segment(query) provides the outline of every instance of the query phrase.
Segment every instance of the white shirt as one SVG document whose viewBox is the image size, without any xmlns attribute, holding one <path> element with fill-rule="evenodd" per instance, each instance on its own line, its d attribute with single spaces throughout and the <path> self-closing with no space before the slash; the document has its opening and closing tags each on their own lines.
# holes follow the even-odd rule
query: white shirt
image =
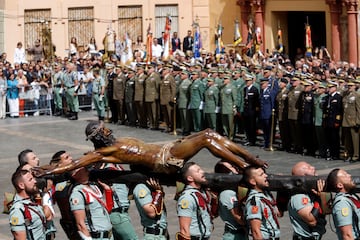
<svg viewBox="0 0 360 240">
<path fill-rule="evenodd" d="M 26 61 L 25 56 L 25 52 L 24 48 L 15 48 L 14 57 L 14 63 L 24 63 Z"/>
<path fill-rule="evenodd" d="M 152 48 L 152 57 L 156 57 L 157 58 L 161 57 L 161 54 L 163 50 L 161 45 L 159 45 L 159 44 L 155 46 L 153 43 Z"/>
</svg>

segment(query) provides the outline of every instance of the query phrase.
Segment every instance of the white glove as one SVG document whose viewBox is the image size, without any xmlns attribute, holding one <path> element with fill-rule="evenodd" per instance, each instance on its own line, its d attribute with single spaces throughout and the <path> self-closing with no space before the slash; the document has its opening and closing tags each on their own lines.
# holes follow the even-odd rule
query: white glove
<svg viewBox="0 0 360 240">
<path fill-rule="evenodd" d="M 100 95 L 99 97 L 99 101 L 102 102 L 103 100 L 104 95 Z"/>
<path fill-rule="evenodd" d="M 215 109 L 215 113 L 219 113 L 221 109 L 220 105 L 219 107 L 218 105 Z"/>
<path fill-rule="evenodd" d="M 199 110 L 203 110 L 204 106 L 204 102 L 202 100 L 200 103 Z"/>
<path fill-rule="evenodd" d="M 80 231 L 78 231 L 78 233 L 82 240 L 92 240 L 92 238 L 90 235 L 89 237 L 85 235 Z"/>
<path fill-rule="evenodd" d="M 59 94 L 62 94 L 64 90 L 65 89 L 61 88 L 60 87 Z"/>
</svg>

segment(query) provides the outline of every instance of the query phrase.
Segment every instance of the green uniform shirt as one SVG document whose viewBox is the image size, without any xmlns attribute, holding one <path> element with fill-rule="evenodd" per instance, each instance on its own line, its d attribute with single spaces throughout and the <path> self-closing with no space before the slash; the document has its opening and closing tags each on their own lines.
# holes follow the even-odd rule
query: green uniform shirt
<svg viewBox="0 0 360 240">
<path fill-rule="evenodd" d="M 89 186 L 84 185 L 80 184 L 75 186 L 70 196 L 69 202 L 71 211 L 80 210 L 85 210 L 85 205 L 88 204 L 90 212 L 93 229 L 100 231 L 110 231 L 112 228 L 108 212 L 99 201 L 95 198 L 93 194 L 87 193 L 91 191 L 96 193 L 96 198 L 103 200 L 103 196 L 101 192 L 97 186 L 93 184 Z M 89 231 L 91 231 L 88 221 L 86 217 L 85 223 Z M 91 188 L 91 190 L 88 189 Z"/>
<path fill-rule="evenodd" d="M 276 221 L 277 216 L 273 216 L 273 212 L 276 214 L 278 211 L 276 205 L 270 205 L 264 203 L 263 199 L 267 200 L 271 202 L 274 202 L 273 198 L 269 195 L 262 192 L 259 192 L 253 189 L 249 193 L 246 203 L 245 212 L 246 219 L 249 223 L 250 220 L 257 219 L 261 221 L 260 230 L 264 239 L 275 238 L 280 238 L 280 230 L 278 225 Z"/>
<path fill-rule="evenodd" d="M 217 105 L 218 107 L 219 97 L 219 89 L 214 85 L 209 87 L 208 87 L 204 95 L 204 100 L 205 104 L 204 113 L 215 113 L 216 109 Z"/>
<path fill-rule="evenodd" d="M 345 226 L 349 225 L 352 226 L 352 230 L 353 238 L 356 239 L 360 237 L 360 220 L 359 222 L 360 214 L 360 207 L 358 209 L 351 198 L 355 199 L 359 199 L 359 198 L 351 194 L 339 192 L 335 195 L 333 208 L 332 211 L 333 219 L 337 234 L 338 239 L 342 240 L 341 231 L 340 233 L 339 227 Z M 354 220 L 357 219 L 357 221 Z"/>
<path fill-rule="evenodd" d="M 141 218 L 141 223 L 144 228 L 154 228 L 158 227 L 164 229 L 168 228 L 167 227 L 166 213 L 164 209 L 159 219 L 157 218 L 149 218 L 146 214 L 143 208 L 144 205 L 153 203 L 152 202 L 152 193 L 148 187 L 144 184 L 137 184 L 133 191 L 134 199 L 139 213 Z"/>
<path fill-rule="evenodd" d="M 189 88 L 192 82 L 187 78 L 183 80 L 182 80 L 178 87 L 178 95 L 177 104 L 179 109 L 186 109 L 188 105 L 189 97 Z"/>
<path fill-rule="evenodd" d="M 69 74 L 69 72 L 65 72 L 63 76 L 64 86 L 70 88 L 70 87 L 74 87 L 75 81 L 76 79 L 77 81 L 77 73 L 74 71 L 70 72 Z"/>
<path fill-rule="evenodd" d="M 93 84 L 92 93 L 95 94 L 100 94 L 101 92 L 101 88 L 105 86 L 105 80 L 100 76 L 98 77 L 97 78 L 93 80 Z"/>
<path fill-rule="evenodd" d="M 179 217 L 187 217 L 191 218 L 190 231 L 190 235 L 198 237 L 202 236 L 205 237 L 210 237 L 213 225 L 211 219 L 210 214 L 207 210 L 211 208 L 206 201 L 207 198 L 205 193 L 198 190 L 188 185 L 183 192 L 179 199 L 177 203 L 177 211 Z M 196 193 L 201 194 L 203 199 L 199 199 Z M 199 216 L 197 215 L 199 211 Z"/>
<path fill-rule="evenodd" d="M 297 212 L 302 209 L 309 206 L 313 207 L 313 202 L 307 194 L 294 194 L 291 198 L 288 204 L 289 215 L 292 227 L 294 231 L 295 235 L 302 237 L 309 238 L 313 237 L 317 239 L 323 235 L 326 231 L 325 227 L 326 223 L 326 219 L 319 217 L 317 219 L 317 223 L 316 227 L 312 227 L 307 224 Z"/>
<path fill-rule="evenodd" d="M 11 231 L 16 232 L 23 231 L 27 232 L 27 240 L 33 240 L 29 235 L 30 233 L 33 237 L 33 239 L 40 240 L 45 240 L 46 238 L 45 232 L 46 228 L 45 227 L 45 223 L 46 219 L 41 205 L 37 205 L 33 203 L 30 199 L 24 199 L 20 197 L 17 193 L 14 198 L 14 202 L 10 210 L 9 217 L 10 227 Z M 25 206 L 27 204 L 27 209 L 31 216 L 31 219 L 25 218 L 26 213 Z M 28 225 L 24 222 L 30 220 Z M 28 229 L 28 231 L 25 230 Z"/>
</svg>

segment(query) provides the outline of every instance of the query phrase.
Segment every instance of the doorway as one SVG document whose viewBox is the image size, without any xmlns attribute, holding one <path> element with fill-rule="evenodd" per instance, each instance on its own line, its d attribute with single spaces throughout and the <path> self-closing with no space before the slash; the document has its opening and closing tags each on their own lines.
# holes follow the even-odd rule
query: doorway
<svg viewBox="0 0 360 240">
<path fill-rule="evenodd" d="M 297 53 L 297 49 L 300 48 L 304 54 L 305 52 L 305 24 L 308 22 L 311 27 L 312 40 L 313 50 L 317 47 L 321 48 L 322 46 L 326 46 L 326 37 L 325 12 L 304 12 L 298 11 L 300 12 L 287 12 L 288 34 L 288 53 L 291 60 L 293 61 Z"/>
</svg>

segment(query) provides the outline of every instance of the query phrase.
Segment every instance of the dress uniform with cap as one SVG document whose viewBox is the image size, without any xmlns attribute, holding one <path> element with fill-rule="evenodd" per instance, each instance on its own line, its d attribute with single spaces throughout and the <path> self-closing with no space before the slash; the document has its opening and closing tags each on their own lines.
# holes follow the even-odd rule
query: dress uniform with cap
<svg viewBox="0 0 360 240">
<path fill-rule="evenodd" d="M 276 88 L 272 88 L 272 86 L 271 86 L 268 78 L 263 78 L 261 79 L 260 80 L 261 87 L 260 96 L 260 114 L 259 118 L 261 122 L 263 130 L 264 140 L 264 148 L 267 149 L 270 147 L 270 143 L 271 127 L 272 110 L 275 109 L 275 100 L 277 92 Z"/>
<path fill-rule="evenodd" d="M 109 109 L 110 107 L 111 115 L 111 122 L 116 123 L 118 122 L 118 114 L 116 104 L 116 99 L 115 101 L 113 97 L 114 85 L 114 81 L 115 81 L 117 76 L 115 72 L 114 71 L 114 65 L 108 63 L 106 66 L 107 70 L 106 79 L 105 78 L 106 86 L 106 93 L 108 104 Z"/>
<path fill-rule="evenodd" d="M 245 77 L 246 85 L 244 88 L 244 110 L 243 114 L 246 134 L 248 142 L 245 144 L 255 146 L 256 142 L 256 123 L 260 105 L 259 100 L 259 92 L 257 88 L 253 85 L 253 76 L 246 74 Z"/>
<path fill-rule="evenodd" d="M 192 83 L 190 87 L 190 96 L 188 109 L 190 109 L 192 117 L 193 123 L 193 127 L 195 132 L 198 132 L 202 130 L 201 117 L 201 111 L 203 108 L 204 93 L 206 89 L 205 90 L 206 87 L 199 77 L 199 72 L 195 71 L 191 73 L 192 77 L 196 76 Z"/>
<path fill-rule="evenodd" d="M 144 105 L 144 93 L 145 89 L 144 87 L 146 78 L 147 78 L 146 74 L 144 72 L 144 65 L 140 64 L 139 63 L 136 67 L 137 69 L 137 73 L 135 77 L 135 91 L 134 98 L 136 113 L 138 121 L 138 124 L 140 128 L 147 128 L 147 124 L 146 113 Z"/>
<path fill-rule="evenodd" d="M 164 120 L 167 125 L 167 132 L 170 132 L 174 130 L 173 127 L 173 114 L 174 109 L 172 105 L 174 103 L 174 99 L 176 96 L 176 83 L 174 78 L 171 73 L 172 66 L 171 64 L 167 64 L 164 68 L 163 73 L 163 77 L 159 87 L 160 89 L 159 93 L 160 99 L 160 104 L 162 111 Z"/>
<path fill-rule="evenodd" d="M 349 161 L 357 161 L 359 157 L 359 137 L 360 115 L 360 94 L 356 92 L 355 83 L 349 81 L 348 86 L 348 93 L 344 95 L 343 100 L 343 110 L 344 108 L 342 123 L 343 130 L 345 141 L 345 150 L 349 156 Z"/>
<path fill-rule="evenodd" d="M 143 207 L 144 205 L 153 203 L 153 198 L 151 189 L 146 185 L 142 183 L 136 185 L 133 191 L 134 198 L 135 202 L 137 208 L 141 219 L 141 223 L 143 227 L 144 235 L 144 239 L 149 240 L 167 240 L 167 219 L 166 210 L 167 209 L 163 208 L 160 215 L 158 215 L 154 218 L 150 218 L 146 213 Z"/>
<path fill-rule="evenodd" d="M 289 151 L 291 145 L 289 137 L 288 115 L 288 101 L 287 103 L 288 97 L 287 99 L 288 91 L 287 86 L 289 82 L 287 78 L 281 78 L 279 83 L 280 89 L 276 97 L 276 111 L 279 124 L 279 128 L 281 140 L 282 149 L 286 151 Z"/>
<path fill-rule="evenodd" d="M 45 229 L 46 231 L 46 218 L 42 206 L 37 204 L 33 202 L 28 198 L 24 199 L 17 194 L 15 194 L 12 207 L 10 209 L 9 217 L 10 227 L 11 231 L 15 232 L 19 232 L 21 231 L 26 232 L 26 240 L 45 240 L 46 238 Z"/>
<path fill-rule="evenodd" d="M 300 83 L 300 78 L 296 76 L 291 79 L 292 85 L 292 86 L 289 91 L 288 96 L 288 119 L 289 125 L 290 139 L 292 146 L 292 151 L 298 152 L 302 152 L 301 146 L 301 142 L 300 133 L 301 130 L 298 123 L 298 109 L 296 108 L 296 104 L 298 99 L 300 95 L 303 90 L 303 86 Z"/>
<path fill-rule="evenodd" d="M 237 94 L 235 86 L 231 84 L 231 76 L 227 75 L 226 75 L 224 79 L 224 85 L 220 90 L 220 94 L 222 122 L 224 135 L 228 137 L 232 141 L 234 137 L 234 112 L 236 115 L 237 111 Z"/>
<path fill-rule="evenodd" d="M 313 113 L 314 105 L 314 98 L 312 90 L 313 81 L 312 83 L 310 80 L 304 80 L 302 83 L 305 89 L 301 92 L 296 104 L 296 108 L 298 109 L 298 123 L 301 129 L 299 136 L 301 140 L 302 153 L 308 155 L 313 155 L 315 152 L 313 140 L 314 138 L 313 132 L 314 133 L 313 125 L 314 111 Z"/>
<path fill-rule="evenodd" d="M 157 102 L 159 95 L 159 84 L 161 80 L 160 76 L 155 70 L 156 65 L 153 63 L 148 66 L 148 68 L 149 74 L 144 84 L 145 86 L 145 91 L 144 93 L 145 97 L 144 101 L 145 103 L 145 107 L 147 118 L 150 124 L 150 128 L 153 130 L 157 130 L 159 127 L 158 123 L 157 110 Z"/>
<path fill-rule="evenodd" d="M 188 75 L 189 77 L 189 72 L 186 70 L 182 70 L 181 75 L 181 81 L 177 89 L 177 106 L 179 110 L 179 114 L 182 132 L 182 135 L 186 135 L 185 136 L 190 134 L 190 124 L 191 120 L 190 115 L 188 108 L 190 91 L 190 87 L 192 83 L 190 79 L 189 81 Z"/>
<path fill-rule="evenodd" d="M 122 125 L 125 121 L 125 103 L 124 105 L 125 89 L 126 77 L 123 71 L 121 66 L 116 66 L 116 72 L 117 76 L 114 80 L 113 86 L 114 88 L 113 95 L 113 99 L 114 99 L 118 114 L 118 120 L 119 118 L 118 124 Z"/>
<path fill-rule="evenodd" d="M 328 86 L 329 90 L 328 94 L 324 102 L 323 110 L 323 125 L 325 128 L 326 137 L 328 140 L 330 157 L 329 155 L 326 160 L 334 160 L 340 158 L 340 141 L 339 130 L 341 123 L 343 111 L 342 97 L 340 95 L 336 90 L 337 86 L 336 82 L 329 82 Z"/>
<path fill-rule="evenodd" d="M 216 115 L 219 103 L 219 90 L 217 86 L 215 86 L 215 83 L 213 78 L 207 78 L 208 86 L 204 94 L 204 102 L 205 106 L 204 108 L 205 120 L 206 126 L 214 130 L 216 130 L 217 123 Z"/>
<path fill-rule="evenodd" d="M 325 100 L 327 95 L 325 91 L 326 91 L 326 85 L 325 83 L 321 83 L 318 88 L 317 92 L 314 97 L 314 119 L 315 133 L 317 142 L 317 146 L 318 148 L 316 153 L 316 157 L 317 156 L 324 158 L 326 157 L 327 143 L 325 132 L 323 125 L 323 108 Z"/>
<path fill-rule="evenodd" d="M 128 77 L 125 84 L 125 96 L 124 100 L 126 109 L 127 119 L 129 126 L 136 126 L 136 114 L 134 101 L 135 87 L 135 73 L 132 69 L 128 69 Z"/>
</svg>

